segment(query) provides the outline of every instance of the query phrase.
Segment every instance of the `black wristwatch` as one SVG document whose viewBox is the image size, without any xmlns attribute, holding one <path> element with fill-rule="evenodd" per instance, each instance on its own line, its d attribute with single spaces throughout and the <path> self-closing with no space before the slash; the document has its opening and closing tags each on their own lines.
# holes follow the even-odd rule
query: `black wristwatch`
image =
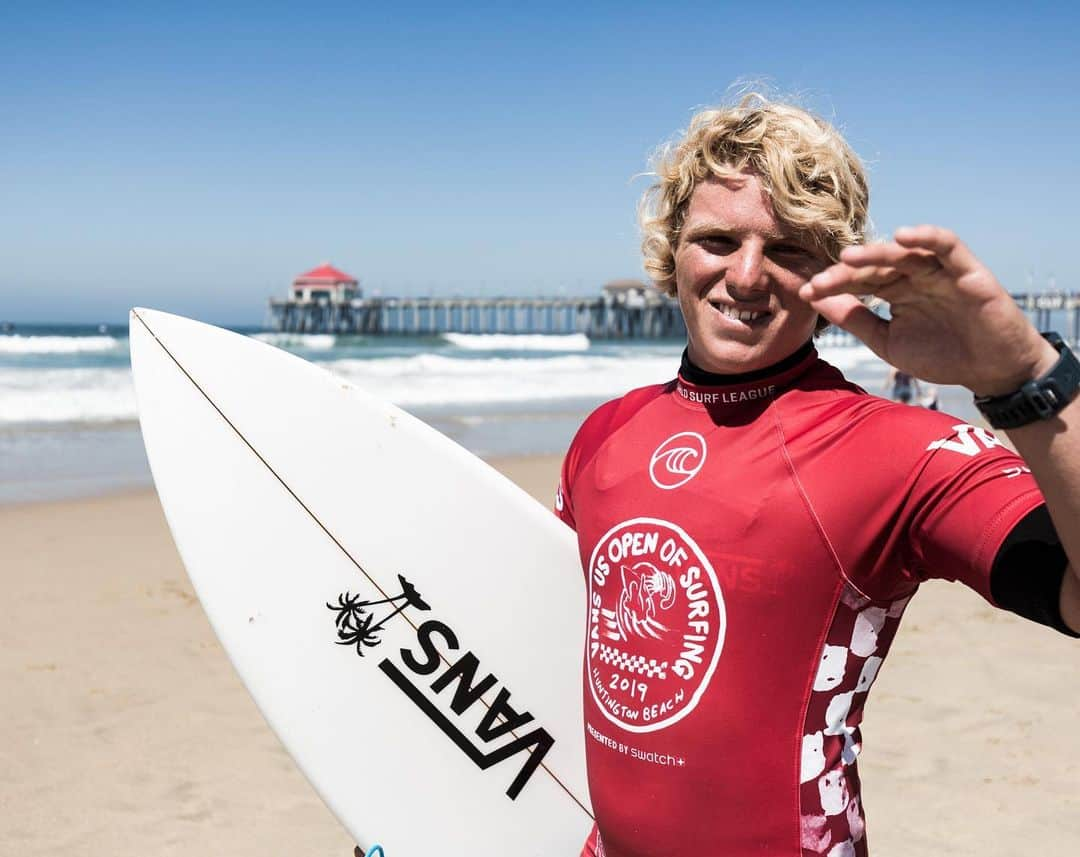
<svg viewBox="0 0 1080 857">
<path fill-rule="evenodd" d="M 1053 332 L 1045 332 L 1041 334 L 1060 354 L 1058 361 L 1045 375 L 1024 384 L 1016 392 L 994 397 L 975 397 L 974 403 L 993 428 L 1000 429 L 1016 428 L 1038 421 L 1052 418 L 1074 399 L 1080 392 L 1080 362 L 1059 335 Z"/>
</svg>

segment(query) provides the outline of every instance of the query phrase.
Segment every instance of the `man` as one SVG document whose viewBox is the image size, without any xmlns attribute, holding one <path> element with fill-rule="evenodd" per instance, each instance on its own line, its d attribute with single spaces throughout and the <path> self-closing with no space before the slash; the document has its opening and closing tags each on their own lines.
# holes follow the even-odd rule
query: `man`
<svg viewBox="0 0 1080 857">
<path fill-rule="evenodd" d="M 921 386 L 916 378 L 891 366 L 882 388 L 888 390 L 892 400 L 905 404 L 910 404 L 917 396 L 921 399 L 923 395 Z"/>
<path fill-rule="evenodd" d="M 597 826 L 582 853 L 610 857 L 697 857 L 867 854 L 857 763 L 863 706 L 910 597 L 927 577 L 960 579 L 994 604 L 1075 636 L 1080 625 L 1080 440 L 1080 368 L 1066 348 L 1040 337 L 994 277 L 952 233 L 932 225 L 898 230 L 890 242 L 865 244 L 868 192 L 861 164 L 835 130 L 801 110 L 753 96 L 733 108 L 700 113 L 681 142 L 664 153 L 642 211 L 646 268 L 660 288 L 678 297 L 689 339 L 679 376 L 670 383 L 637 390 L 594 411 L 578 432 L 564 463 L 555 509 L 577 531 L 589 598 L 584 683 L 589 779 Z M 1007 427 L 1021 459 L 984 428 L 868 395 L 816 356 L 811 336 L 830 322 L 850 331 L 898 369 L 933 382 L 968 386 L 991 423 Z M 892 319 L 883 321 L 860 301 L 871 294 L 889 302 Z"/>
</svg>

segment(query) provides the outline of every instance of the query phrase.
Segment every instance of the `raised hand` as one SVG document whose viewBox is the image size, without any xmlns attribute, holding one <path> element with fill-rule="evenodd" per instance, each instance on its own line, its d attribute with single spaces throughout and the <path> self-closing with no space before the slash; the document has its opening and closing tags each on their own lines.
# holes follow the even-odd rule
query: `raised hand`
<svg viewBox="0 0 1080 857">
<path fill-rule="evenodd" d="M 980 396 L 1006 394 L 1051 368 L 1058 354 L 1038 333 L 996 278 L 951 231 L 933 225 L 899 228 L 891 241 L 845 248 L 839 262 L 819 273 L 800 289 L 799 295 L 832 323 L 853 333 L 885 361 L 910 374 L 936 383 L 964 385 Z M 875 295 L 890 304 L 891 320 L 882 319 L 857 299 L 864 295 Z"/>
</svg>

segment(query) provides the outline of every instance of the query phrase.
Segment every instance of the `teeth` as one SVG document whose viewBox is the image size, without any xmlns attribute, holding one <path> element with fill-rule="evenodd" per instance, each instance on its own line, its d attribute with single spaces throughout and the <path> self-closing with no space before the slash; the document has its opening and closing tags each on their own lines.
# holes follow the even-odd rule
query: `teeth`
<svg viewBox="0 0 1080 857">
<path fill-rule="evenodd" d="M 721 313 L 730 318 L 744 322 L 751 322 L 765 315 L 765 312 L 745 311 L 741 311 L 729 306 L 714 304 Z"/>
</svg>

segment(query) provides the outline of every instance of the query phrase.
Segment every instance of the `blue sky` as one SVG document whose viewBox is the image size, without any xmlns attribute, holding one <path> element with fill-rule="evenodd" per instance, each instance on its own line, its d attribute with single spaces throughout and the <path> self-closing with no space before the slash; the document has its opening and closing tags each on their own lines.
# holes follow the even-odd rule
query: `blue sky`
<svg viewBox="0 0 1080 857">
<path fill-rule="evenodd" d="M 595 293 L 609 278 L 641 276 L 634 211 L 650 152 L 741 79 L 765 80 L 840 124 L 870 168 L 873 219 L 880 233 L 910 222 L 937 222 L 955 228 L 1014 291 L 1055 278 L 1059 287 L 1080 289 L 1074 222 L 1080 185 L 1079 13 L 1061 11 L 1061 4 L 869 4 L 859 13 L 820 4 L 568 4 L 564 5 L 452 4 L 276 3 L 153 4 L 7 2 L 0 12 L 0 320 L 118 322 L 132 304 L 149 305 L 221 323 L 259 323 L 269 295 L 282 295 L 294 274 L 327 260 L 359 276 L 366 290 L 401 295 L 446 294 Z"/>
</svg>

